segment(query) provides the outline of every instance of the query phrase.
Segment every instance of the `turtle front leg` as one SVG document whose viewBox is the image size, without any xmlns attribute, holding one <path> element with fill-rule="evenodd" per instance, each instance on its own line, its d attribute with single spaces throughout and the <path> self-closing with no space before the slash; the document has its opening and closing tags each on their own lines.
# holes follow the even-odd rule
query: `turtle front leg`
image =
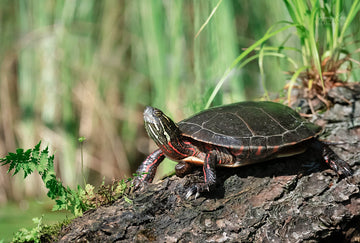
<svg viewBox="0 0 360 243">
<path fill-rule="evenodd" d="M 137 171 L 136 172 L 137 176 L 134 180 L 133 185 L 135 190 L 138 189 L 143 182 L 152 182 L 153 179 L 156 173 L 157 168 L 162 161 L 164 160 L 165 156 L 161 149 L 157 149 L 147 157 L 139 167 Z"/>
<path fill-rule="evenodd" d="M 206 154 L 206 155 L 203 167 L 204 179 L 204 183 L 198 183 L 192 186 L 188 191 L 186 195 L 187 199 L 193 195 L 195 192 L 195 198 L 197 198 L 200 194 L 202 192 L 206 190 L 208 190 L 209 191 L 211 186 L 213 186 L 216 182 L 216 176 L 215 167 L 217 160 L 217 154 L 215 150 L 214 150 Z"/>
</svg>

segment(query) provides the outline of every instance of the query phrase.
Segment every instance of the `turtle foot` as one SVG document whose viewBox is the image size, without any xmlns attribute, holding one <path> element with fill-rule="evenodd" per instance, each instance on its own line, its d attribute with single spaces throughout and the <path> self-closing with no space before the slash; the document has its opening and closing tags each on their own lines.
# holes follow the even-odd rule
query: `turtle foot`
<svg viewBox="0 0 360 243">
<path fill-rule="evenodd" d="M 142 190 L 148 182 L 139 177 L 136 177 L 132 180 L 131 185 L 131 191 L 133 192 L 138 190 Z"/>
<path fill-rule="evenodd" d="M 205 183 L 198 183 L 200 184 L 196 184 L 190 187 L 187 192 L 185 198 L 188 199 L 193 195 L 195 194 L 195 200 L 200 194 L 200 193 L 206 190 L 209 191 L 209 185 L 208 185 Z"/>
<path fill-rule="evenodd" d="M 338 174 L 347 177 L 351 176 L 353 173 L 348 163 L 343 160 L 340 158 L 338 156 L 328 145 L 324 144 L 323 145 L 323 157 L 326 163 Z"/>
<path fill-rule="evenodd" d="M 131 185 L 134 191 L 140 188 L 143 184 L 141 180 L 137 178 L 136 178 L 132 181 Z"/>
<path fill-rule="evenodd" d="M 349 177 L 353 175 L 353 173 L 351 169 L 347 163 L 345 161 L 341 160 L 328 160 L 330 161 L 326 161 L 332 169 L 338 173 L 340 175 L 344 175 L 345 177 Z"/>
</svg>

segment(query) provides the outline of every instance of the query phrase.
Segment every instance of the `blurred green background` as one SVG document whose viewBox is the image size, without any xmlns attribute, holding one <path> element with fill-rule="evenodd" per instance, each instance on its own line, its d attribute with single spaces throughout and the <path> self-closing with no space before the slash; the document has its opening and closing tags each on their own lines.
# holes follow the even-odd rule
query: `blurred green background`
<svg viewBox="0 0 360 243">
<path fill-rule="evenodd" d="M 226 70 L 241 52 L 263 36 L 271 25 L 280 20 L 290 20 L 283 1 L 249 0 L 223 0 L 214 15 L 197 38 L 194 37 L 217 4 L 219 0 L 106 0 L 102 1 L 88 0 L 57 1 L 53 0 L 0 0 L 0 158 L 18 148 L 32 148 L 40 141 L 54 153 L 57 174 L 64 184 L 72 187 L 82 183 L 79 136 L 87 138 L 83 146 L 84 171 L 88 183 L 99 185 L 104 177 L 107 182 L 114 178 L 129 177 L 155 146 L 148 138 L 143 127 L 142 112 L 145 105 L 152 105 L 160 108 L 176 121 L 203 109 L 213 89 Z M 253 61 L 241 69 L 233 69 L 212 105 L 227 103 L 262 97 L 265 88 L 276 96 L 287 82 L 285 72 L 293 68 L 284 61 L 271 57 L 265 57 L 264 64 L 265 77 L 260 77 L 258 61 Z M 41 198 L 46 194 L 39 176 L 31 175 L 24 181 L 20 175 L 13 178 L 6 174 L 7 168 L 0 167 L 0 221 L 5 221 L 1 210 L 6 210 L 8 202 L 19 204 L 32 198 Z M 294 29 L 289 29 L 287 33 L 281 33 L 267 41 L 267 45 L 280 45 Z M 297 39 L 291 37 L 287 43 L 295 47 L 299 44 Z M 163 173 L 167 173 L 172 165 L 162 167 Z M 294 59 L 302 59 L 294 53 Z"/>
</svg>

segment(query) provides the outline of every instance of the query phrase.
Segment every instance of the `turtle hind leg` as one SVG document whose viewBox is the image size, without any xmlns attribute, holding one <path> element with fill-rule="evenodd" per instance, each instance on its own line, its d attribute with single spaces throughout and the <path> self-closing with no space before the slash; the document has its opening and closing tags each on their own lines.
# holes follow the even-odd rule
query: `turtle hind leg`
<svg viewBox="0 0 360 243">
<path fill-rule="evenodd" d="M 204 183 L 197 183 L 190 187 L 186 194 L 186 199 L 190 198 L 195 192 L 195 199 L 199 196 L 201 192 L 206 191 L 210 191 L 210 189 L 216 182 L 216 176 L 215 167 L 217 159 L 217 156 L 216 151 L 211 151 L 211 152 L 207 154 L 204 163 L 203 167 L 204 179 Z"/>
<path fill-rule="evenodd" d="M 328 145 L 320 142 L 318 143 L 321 143 L 322 155 L 322 156 L 325 161 L 337 174 L 346 176 L 347 177 L 352 175 L 353 173 L 348 163 L 341 159 Z"/>
</svg>

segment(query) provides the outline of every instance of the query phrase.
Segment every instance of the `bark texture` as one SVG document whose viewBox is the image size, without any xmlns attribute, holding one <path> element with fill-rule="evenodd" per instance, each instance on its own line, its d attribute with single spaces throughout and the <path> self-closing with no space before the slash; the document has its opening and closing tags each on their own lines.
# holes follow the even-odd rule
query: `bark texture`
<svg viewBox="0 0 360 243">
<path fill-rule="evenodd" d="M 233 169 L 217 169 L 217 185 L 212 192 L 201 194 L 200 198 L 187 200 L 183 197 L 191 183 L 202 180 L 201 169 L 183 178 L 173 176 L 154 184 L 149 184 L 133 195 L 133 205 L 121 199 L 111 205 L 92 210 L 75 220 L 61 232 L 60 242 L 260 242 L 360 242 L 360 136 L 360 110 L 359 91 L 341 90 L 342 94 L 349 95 L 344 99 L 336 95 L 335 106 L 319 118 L 316 123 L 325 124 L 326 140 L 344 143 L 331 146 L 337 154 L 351 165 L 354 175 L 348 178 L 339 178 L 319 157 L 319 151 L 311 148 L 301 155 L 269 161 L 259 164 Z M 350 107 L 346 100 L 353 101 Z"/>
</svg>

